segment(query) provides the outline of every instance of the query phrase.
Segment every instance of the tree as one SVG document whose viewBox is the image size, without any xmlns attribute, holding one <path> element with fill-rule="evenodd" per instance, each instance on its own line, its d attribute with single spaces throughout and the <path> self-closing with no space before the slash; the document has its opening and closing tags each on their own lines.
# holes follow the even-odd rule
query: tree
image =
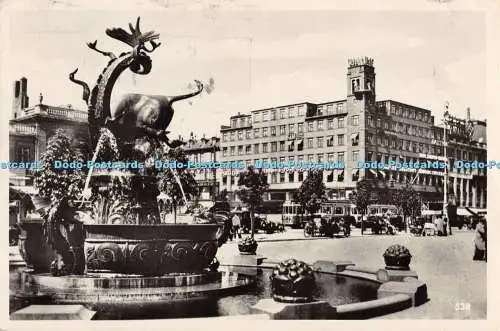
<svg viewBox="0 0 500 331">
<path fill-rule="evenodd" d="M 41 157 L 41 168 L 34 172 L 34 185 L 38 190 L 38 195 L 43 198 L 47 198 L 54 202 L 64 198 L 77 199 L 82 190 L 84 185 L 86 170 L 75 166 L 79 163 L 84 164 L 84 159 L 80 152 L 72 146 L 72 141 L 64 130 L 60 129 L 48 140 L 47 148 Z M 69 168 L 57 167 L 56 161 L 68 166 L 72 164 L 76 167 Z"/>
<path fill-rule="evenodd" d="M 366 213 L 367 215 L 367 207 L 369 207 L 372 188 L 369 182 L 365 180 L 360 180 L 362 181 L 357 182 L 355 190 L 351 196 L 351 202 L 355 204 L 358 210 L 361 215 L 361 233 L 363 234 L 364 227 L 363 226 L 363 218 Z"/>
<path fill-rule="evenodd" d="M 254 214 L 257 207 L 262 204 L 263 200 L 263 194 L 268 190 L 269 186 L 267 182 L 267 176 L 263 173 L 262 168 L 257 172 L 253 166 L 249 166 L 247 170 L 239 175 L 238 186 L 243 187 L 236 192 L 241 201 L 249 208 L 251 221 L 251 237 L 254 238 L 255 228 L 255 216 Z"/>
<path fill-rule="evenodd" d="M 395 191 L 393 195 L 393 204 L 397 206 L 401 211 L 403 215 L 403 219 L 405 224 L 405 231 L 407 231 L 407 216 L 415 217 L 420 215 L 421 211 L 422 203 L 421 198 L 419 193 L 415 192 L 412 186 L 408 183 L 400 190 Z"/>
<path fill-rule="evenodd" d="M 294 200 L 298 203 L 311 215 L 315 213 L 320 209 L 323 202 L 326 201 L 326 189 L 323 180 L 323 175 L 322 171 L 312 171 L 308 173 L 306 180 L 305 178 L 298 190 L 294 194 Z"/>
<path fill-rule="evenodd" d="M 171 168 L 161 169 L 157 172 L 158 182 L 158 189 L 163 192 L 171 199 L 173 212 L 174 212 L 174 222 L 176 222 L 177 212 L 177 207 L 185 203 L 184 198 L 188 200 L 198 198 L 198 186 L 193 174 L 183 167 L 184 168 Z M 182 164 L 186 165 L 188 161 L 187 156 L 181 148 L 163 148 L 158 151 L 157 156 L 159 160 L 167 160 L 171 163 Z"/>
</svg>

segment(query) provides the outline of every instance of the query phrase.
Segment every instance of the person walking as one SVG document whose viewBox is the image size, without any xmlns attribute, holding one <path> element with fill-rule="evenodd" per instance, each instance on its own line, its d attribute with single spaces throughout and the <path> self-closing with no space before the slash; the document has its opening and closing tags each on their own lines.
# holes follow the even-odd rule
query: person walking
<svg viewBox="0 0 500 331">
<path fill-rule="evenodd" d="M 241 223 L 240 216 L 239 218 L 238 214 L 234 214 L 232 218 L 233 234 L 233 235 L 236 239 L 236 234 L 240 240 L 242 236 L 241 235 L 240 229 Z"/>
<path fill-rule="evenodd" d="M 475 234 L 474 244 L 475 250 L 473 258 L 474 261 L 479 261 L 483 260 L 486 261 L 486 227 L 485 225 L 486 223 L 484 219 L 480 219 L 476 225 Z"/>
</svg>

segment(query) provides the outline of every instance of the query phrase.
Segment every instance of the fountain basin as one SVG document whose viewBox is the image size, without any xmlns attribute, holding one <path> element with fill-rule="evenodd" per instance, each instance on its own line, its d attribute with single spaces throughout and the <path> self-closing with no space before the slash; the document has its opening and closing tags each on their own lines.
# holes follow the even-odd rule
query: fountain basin
<svg viewBox="0 0 500 331">
<path fill-rule="evenodd" d="M 199 273 L 208 267 L 215 257 L 218 247 L 218 231 L 220 226 L 216 224 L 169 224 L 147 225 L 105 224 L 84 225 L 86 236 L 84 247 L 86 259 L 87 273 L 109 273 L 147 275 L 163 275 L 167 273 Z"/>
</svg>

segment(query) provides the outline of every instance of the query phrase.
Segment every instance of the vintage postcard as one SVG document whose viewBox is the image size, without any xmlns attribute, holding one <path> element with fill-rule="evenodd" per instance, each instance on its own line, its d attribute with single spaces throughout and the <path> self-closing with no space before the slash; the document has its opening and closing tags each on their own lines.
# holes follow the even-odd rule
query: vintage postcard
<svg viewBox="0 0 500 331">
<path fill-rule="evenodd" d="M 271 326 L 271 320 L 283 320 L 292 328 L 328 326 L 324 320 L 354 329 L 367 319 L 376 327 L 395 319 L 399 328 L 420 328 L 423 321 L 440 328 L 462 327 L 461 320 L 473 320 L 475 329 L 495 329 L 495 243 L 487 231 L 495 228 L 495 180 L 500 170 L 500 157 L 495 149 L 498 100 L 494 91 L 498 86 L 498 5 L 493 2 L 437 1 L 314 2 L 188 1 L 84 2 L 64 1 L 2 2 L 1 76 L 3 140 L 1 160 L 4 212 L 9 215 L 8 252 L 9 306 L 5 307 L 2 328 L 45 327 L 57 319 L 77 328 L 122 324 L 131 327 L 148 325 L 184 329 L 201 326 L 232 327 Z"/>
</svg>

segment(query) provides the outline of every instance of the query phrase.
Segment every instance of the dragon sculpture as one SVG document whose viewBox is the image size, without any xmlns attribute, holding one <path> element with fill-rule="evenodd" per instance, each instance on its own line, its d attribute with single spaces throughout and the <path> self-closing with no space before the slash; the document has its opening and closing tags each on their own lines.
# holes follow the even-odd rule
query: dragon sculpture
<svg viewBox="0 0 500 331">
<path fill-rule="evenodd" d="M 130 69 L 134 74 L 145 75 L 151 71 L 152 61 L 148 54 L 152 52 L 162 44 L 155 41 L 160 35 L 152 31 L 142 33 L 140 29 L 140 17 L 138 17 L 135 27 L 129 23 L 130 33 L 120 28 L 107 29 L 106 34 L 110 37 L 125 43 L 132 47 L 131 51 L 125 52 L 118 56 L 111 52 L 100 51 L 97 47 L 97 40 L 87 44 L 89 48 L 111 59 L 100 75 L 94 88 L 90 91 L 88 84 L 75 78 L 78 68 L 68 75 L 71 81 L 83 87 L 83 99 L 88 107 L 88 115 L 90 143 L 93 150 L 96 146 L 100 129 L 106 126 L 122 143 L 133 142 L 136 138 L 147 137 L 153 137 L 165 142 L 170 147 L 176 148 L 180 142 L 169 142 L 166 130 L 172 119 L 174 112 L 172 106 L 174 102 L 196 96 L 202 92 L 203 84 L 196 80 L 197 90 L 191 93 L 175 96 L 167 96 L 132 94 L 125 95 L 114 111 L 110 109 L 110 100 L 113 88 L 118 78 L 126 69 Z"/>
</svg>

